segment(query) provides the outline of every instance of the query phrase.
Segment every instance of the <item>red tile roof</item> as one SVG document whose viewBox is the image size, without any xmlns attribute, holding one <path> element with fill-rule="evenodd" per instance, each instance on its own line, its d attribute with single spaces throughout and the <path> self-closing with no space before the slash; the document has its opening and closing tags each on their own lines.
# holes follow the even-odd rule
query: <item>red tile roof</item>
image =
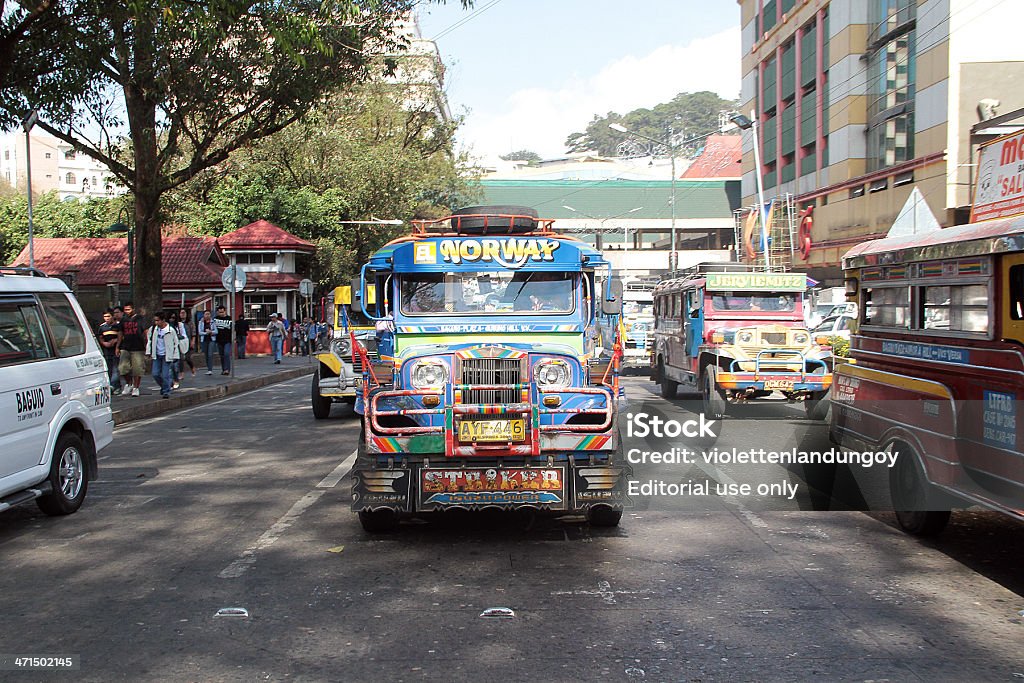
<svg viewBox="0 0 1024 683">
<path fill-rule="evenodd" d="M 77 270 L 77 281 L 80 286 L 100 286 L 115 282 L 127 286 L 129 281 L 126 238 L 35 238 L 34 243 L 35 266 L 49 275 L 58 275 L 69 270 Z M 195 286 L 220 286 L 220 273 L 227 262 L 213 237 L 163 237 L 162 242 L 163 257 L 162 262 L 164 289 L 177 289 Z M 27 245 L 11 265 L 28 265 Z"/>
<path fill-rule="evenodd" d="M 245 249 L 287 249 L 311 253 L 315 252 L 316 248 L 314 244 L 290 234 L 281 228 L 265 220 L 261 219 L 218 238 L 218 243 L 222 249 L 232 250 Z"/>
<path fill-rule="evenodd" d="M 694 161 L 680 177 L 689 179 L 700 178 L 740 178 L 742 174 L 741 166 L 742 152 L 742 138 L 738 135 L 713 135 L 707 138 L 703 152 Z"/>
</svg>

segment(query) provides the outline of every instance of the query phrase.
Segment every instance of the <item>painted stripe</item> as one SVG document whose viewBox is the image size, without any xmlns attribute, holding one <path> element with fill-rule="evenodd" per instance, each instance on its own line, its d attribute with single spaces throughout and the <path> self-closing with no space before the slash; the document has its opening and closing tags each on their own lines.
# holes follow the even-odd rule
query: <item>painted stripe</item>
<svg viewBox="0 0 1024 683">
<path fill-rule="evenodd" d="M 952 395 L 948 387 L 939 383 L 915 378 L 856 365 L 843 364 L 835 370 L 838 376 L 848 376 L 875 382 L 881 384 L 938 397 L 952 400 Z"/>
</svg>

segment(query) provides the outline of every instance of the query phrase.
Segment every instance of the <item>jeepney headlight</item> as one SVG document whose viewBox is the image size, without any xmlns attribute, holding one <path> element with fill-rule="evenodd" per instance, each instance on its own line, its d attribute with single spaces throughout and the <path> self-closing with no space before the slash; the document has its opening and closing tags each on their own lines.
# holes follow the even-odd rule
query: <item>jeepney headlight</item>
<svg viewBox="0 0 1024 683">
<path fill-rule="evenodd" d="M 410 373 L 411 386 L 415 389 L 421 389 L 439 387 L 445 385 L 448 381 L 449 375 L 447 366 L 443 362 L 435 360 L 422 360 L 416 362 Z"/>
<path fill-rule="evenodd" d="M 558 359 L 544 359 L 537 363 L 534 368 L 534 378 L 538 385 L 545 387 L 565 386 L 569 385 L 571 377 L 571 372 L 569 366 L 565 361 Z"/>
<path fill-rule="evenodd" d="M 348 337 L 340 337 L 335 339 L 331 343 L 331 350 L 336 356 L 343 357 L 350 355 L 351 351 L 351 339 Z"/>
<path fill-rule="evenodd" d="M 808 334 L 804 332 L 798 332 L 793 335 L 793 340 L 794 344 L 802 346 L 808 344 L 810 339 Z"/>
<path fill-rule="evenodd" d="M 752 332 L 748 331 L 741 331 L 737 333 L 737 339 L 738 343 L 744 344 L 748 344 L 752 342 L 754 337 Z"/>
</svg>

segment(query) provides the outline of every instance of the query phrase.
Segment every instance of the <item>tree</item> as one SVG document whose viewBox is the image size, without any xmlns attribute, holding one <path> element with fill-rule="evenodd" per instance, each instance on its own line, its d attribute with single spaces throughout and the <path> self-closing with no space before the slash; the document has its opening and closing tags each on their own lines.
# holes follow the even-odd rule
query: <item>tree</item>
<svg viewBox="0 0 1024 683">
<path fill-rule="evenodd" d="M 656 105 L 653 109 L 636 109 L 622 116 L 612 111 L 603 117 L 595 116 L 588 124 L 585 131 L 571 134 L 564 142 L 569 152 L 596 152 L 605 156 L 617 156 L 620 144 L 627 140 L 623 134 L 610 130 L 609 124 L 618 123 L 633 131 L 657 140 L 668 140 L 670 134 L 677 144 L 683 144 L 683 155 L 697 153 L 702 146 L 704 136 L 718 131 L 720 112 L 734 109 L 738 106 L 738 102 L 725 100 L 712 92 L 702 91 L 695 93 L 680 93 L 669 102 Z M 644 154 L 664 154 L 668 151 L 663 147 L 655 149 L 649 143 L 633 138 L 640 152 Z"/>
<path fill-rule="evenodd" d="M 29 94 L 43 112 L 40 127 L 108 166 L 133 195 L 136 232 L 135 279 L 138 302 L 155 311 L 161 303 L 161 197 L 206 169 L 222 163 L 235 151 L 288 127 L 328 93 L 365 78 L 372 53 L 400 48 L 389 29 L 396 17 L 409 9 L 412 0 L 290 0 L 264 1 L 224 0 L 202 3 L 191 0 L 131 0 L 125 3 L 82 0 L 76 18 L 56 22 L 50 41 L 67 52 L 67 61 L 88 75 L 87 87 L 80 91 L 58 87 L 37 89 Z"/>
<path fill-rule="evenodd" d="M 541 156 L 535 152 L 528 150 L 519 150 L 504 155 L 500 155 L 499 158 L 506 161 L 525 161 L 531 164 L 541 161 Z"/>
<path fill-rule="evenodd" d="M 319 246 L 311 275 L 325 287 L 348 282 L 374 250 L 409 227 L 348 223 L 375 218 L 428 218 L 442 215 L 454 206 L 470 204 L 479 197 L 474 183 L 463 175 L 465 160 L 453 156 L 453 137 L 459 122 L 443 118 L 426 98 L 411 97 L 409 86 L 375 82 L 350 88 L 307 114 L 296 124 L 233 155 L 229 161 L 173 193 L 170 203 L 173 221 L 192 231 L 219 235 L 262 217 Z"/>
</svg>

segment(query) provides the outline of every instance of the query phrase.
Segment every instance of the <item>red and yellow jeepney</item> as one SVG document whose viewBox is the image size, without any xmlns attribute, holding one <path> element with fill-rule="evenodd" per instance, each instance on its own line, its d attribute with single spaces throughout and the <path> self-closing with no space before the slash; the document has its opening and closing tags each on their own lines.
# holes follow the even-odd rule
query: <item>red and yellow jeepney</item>
<svg viewBox="0 0 1024 683">
<path fill-rule="evenodd" d="M 851 364 L 837 365 L 832 394 L 832 436 L 845 447 L 898 452 L 889 482 L 899 525 L 915 534 L 936 534 L 946 525 L 953 505 L 979 505 L 1024 519 L 1024 437 L 1017 428 L 1020 400 L 1024 395 L 1024 216 L 1013 219 L 958 226 L 929 233 L 869 241 L 854 248 L 843 257 L 848 296 L 859 304 L 858 326 L 851 338 Z"/>
</svg>

